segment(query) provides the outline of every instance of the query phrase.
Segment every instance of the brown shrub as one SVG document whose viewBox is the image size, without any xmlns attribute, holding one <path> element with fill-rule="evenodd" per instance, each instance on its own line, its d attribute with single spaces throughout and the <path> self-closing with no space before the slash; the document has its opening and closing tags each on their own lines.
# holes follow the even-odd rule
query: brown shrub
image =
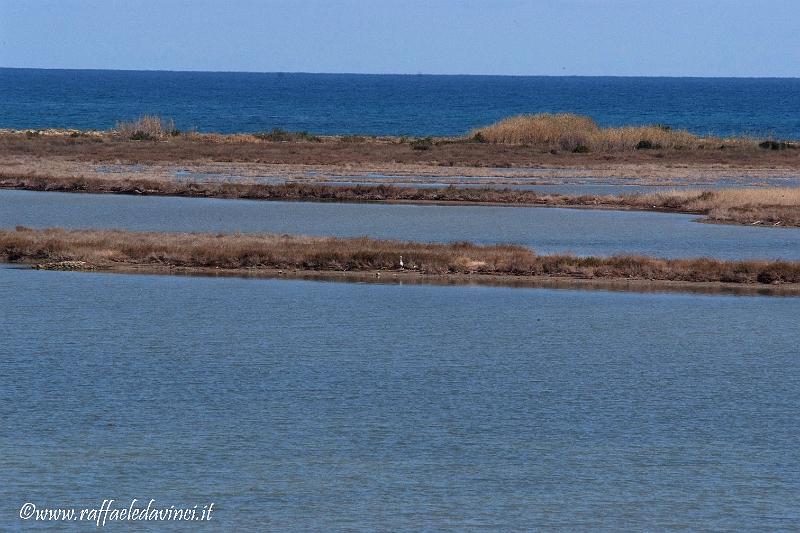
<svg viewBox="0 0 800 533">
<path fill-rule="evenodd" d="M 169 136 L 175 135 L 177 131 L 172 120 L 152 115 L 144 115 L 133 121 L 121 121 L 117 123 L 113 133 L 131 140 L 153 140 L 162 139 Z"/>
</svg>

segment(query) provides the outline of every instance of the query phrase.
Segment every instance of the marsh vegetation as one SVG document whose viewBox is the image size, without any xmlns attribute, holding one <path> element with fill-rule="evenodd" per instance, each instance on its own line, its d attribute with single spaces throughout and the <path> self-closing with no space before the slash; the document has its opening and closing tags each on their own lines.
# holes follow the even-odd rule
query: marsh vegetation
<svg viewBox="0 0 800 533">
<path fill-rule="evenodd" d="M 664 259 L 639 256 L 583 257 L 568 255 L 539 255 L 529 248 L 513 245 L 479 245 L 466 242 L 443 244 L 361 238 L 312 237 L 289 235 L 200 234 L 196 233 L 148 233 L 107 230 L 34 229 L 19 226 L 14 230 L 0 230 L 0 260 L 40 265 L 50 268 L 86 270 L 110 268 L 122 265 L 143 267 L 158 270 L 173 268 L 194 269 L 223 269 L 237 271 L 289 269 L 318 271 L 359 272 L 405 271 L 426 275 L 480 275 L 595 279 L 733 283 L 738 284 L 800 284 L 800 262 L 774 261 L 727 261 L 704 258 L 688 259 Z"/>
</svg>

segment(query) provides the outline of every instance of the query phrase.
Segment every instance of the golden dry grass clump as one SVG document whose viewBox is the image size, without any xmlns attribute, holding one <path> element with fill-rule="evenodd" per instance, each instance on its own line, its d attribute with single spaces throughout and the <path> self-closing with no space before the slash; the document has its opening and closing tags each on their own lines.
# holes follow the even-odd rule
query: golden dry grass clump
<svg viewBox="0 0 800 533">
<path fill-rule="evenodd" d="M 489 126 L 473 130 L 472 135 L 477 136 L 490 143 L 509 144 L 544 144 L 561 145 L 568 142 L 572 145 L 585 144 L 588 140 L 588 136 L 597 131 L 599 126 L 589 117 L 566 113 L 556 114 L 542 113 L 534 115 L 520 115 L 507 118 Z"/>
<path fill-rule="evenodd" d="M 149 140 L 160 139 L 175 135 L 179 133 L 171 119 L 165 119 L 159 116 L 151 115 L 144 115 L 133 121 L 121 121 L 117 123 L 114 132 L 118 135 L 131 140 Z"/>
<path fill-rule="evenodd" d="M 578 152 L 587 151 L 612 151 L 663 148 L 667 149 L 695 147 L 709 140 L 682 130 L 674 130 L 664 126 L 631 126 L 612 128 L 600 128 L 590 117 L 568 113 L 551 114 L 546 113 L 531 115 L 520 115 L 504 119 L 494 124 L 473 130 L 471 134 L 472 138 L 491 143 L 519 145 L 539 145 L 551 148 Z"/>
<path fill-rule="evenodd" d="M 88 268 L 128 265 L 144 267 L 221 268 L 232 270 L 299 269 L 303 270 L 364 272 L 399 269 L 401 255 L 406 270 L 427 274 L 479 274 L 596 279 L 633 279 L 696 282 L 760 283 L 800 283 L 800 262 L 772 261 L 724 261 L 712 259 L 663 259 L 634 256 L 599 257 L 578 257 L 567 255 L 538 255 L 528 248 L 512 245 L 477 245 L 469 243 L 440 244 L 370 239 L 366 237 L 345 239 L 341 238 L 274 235 L 145 233 L 110 230 L 75 230 L 53 229 L 35 230 L 19 227 L 15 230 L 0 230 L 0 260 L 16 262 L 41 263 L 55 262 L 84 265 Z"/>
</svg>

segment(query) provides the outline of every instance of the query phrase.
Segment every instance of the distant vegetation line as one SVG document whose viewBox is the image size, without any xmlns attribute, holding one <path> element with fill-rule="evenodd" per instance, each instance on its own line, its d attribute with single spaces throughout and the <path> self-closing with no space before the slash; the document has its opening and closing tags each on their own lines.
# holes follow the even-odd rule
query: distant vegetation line
<svg viewBox="0 0 800 533">
<path fill-rule="evenodd" d="M 438 144 L 453 142 L 467 142 L 536 147 L 578 153 L 601 152 L 621 152 L 635 150 L 688 150 L 717 149 L 726 143 L 732 146 L 773 150 L 799 149 L 800 143 L 745 137 L 727 137 L 703 136 L 661 125 L 601 127 L 590 117 L 571 113 L 541 113 L 513 116 L 483 127 L 476 128 L 463 136 L 447 137 L 425 136 L 418 137 L 343 135 L 320 136 L 304 131 L 292 132 L 279 128 L 257 133 L 230 134 L 183 132 L 176 128 L 173 120 L 154 115 L 145 115 L 131 121 L 119 121 L 113 129 L 105 132 L 84 132 L 69 130 L 70 134 L 77 136 L 89 133 L 110 135 L 132 141 L 155 141 L 180 136 L 223 142 L 321 142 L 332 139 L 350 142 L 363 142 L 377 138 L 393 138 L 406 143 L 414 150 L 427 150 Z M 30 135 L 40 134 L 40 130 L 27 130 Z"/>
</svg>

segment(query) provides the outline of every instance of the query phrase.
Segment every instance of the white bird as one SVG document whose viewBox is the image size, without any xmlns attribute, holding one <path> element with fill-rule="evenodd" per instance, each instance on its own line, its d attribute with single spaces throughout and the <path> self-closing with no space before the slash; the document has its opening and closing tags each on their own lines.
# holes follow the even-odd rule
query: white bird
<svg viewBox="0 0 800 533">
<path fill-rule="evenodd" d="M 401 254 L 399 262 L 400 269 L 402 269 L 404 268 L 404 264 L 403 259 Z"/>
</svg>

